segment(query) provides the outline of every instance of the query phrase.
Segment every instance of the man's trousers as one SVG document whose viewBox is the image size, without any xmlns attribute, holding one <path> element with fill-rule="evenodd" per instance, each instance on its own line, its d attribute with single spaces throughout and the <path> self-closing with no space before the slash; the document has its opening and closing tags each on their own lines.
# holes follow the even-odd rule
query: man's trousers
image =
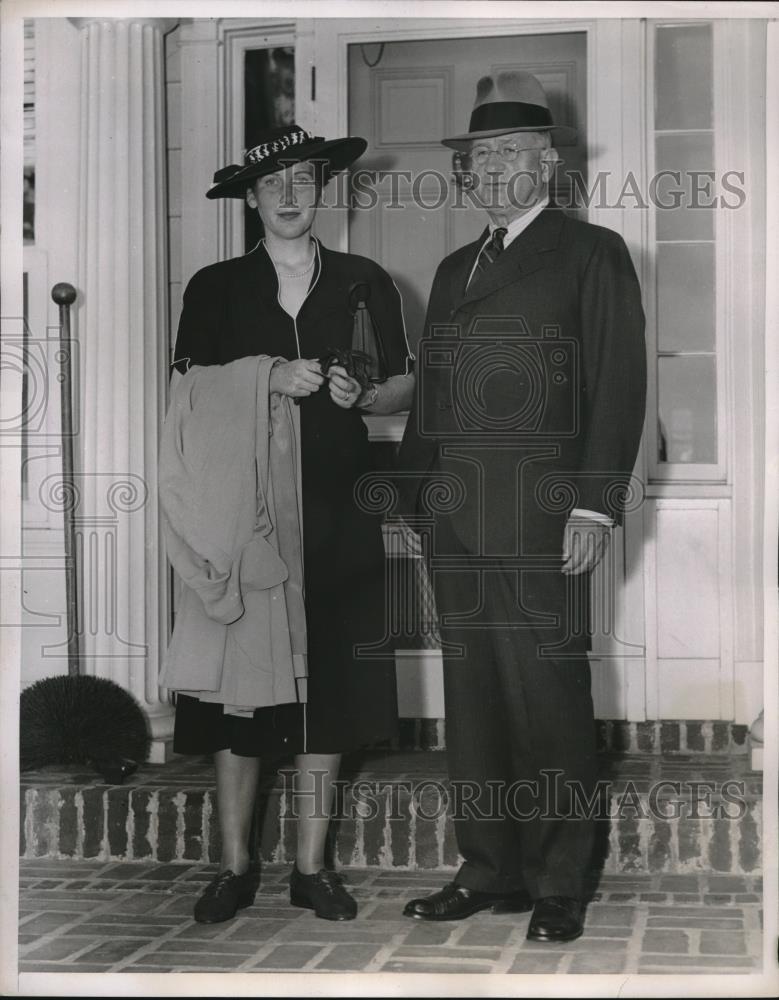
<svg viewBox="0 0 779 1000">
<path fill-rule="evenodd" d="M 586 588 L 586 581 L 545 573 L 519 574 L 516 563 L 496 558 L 487 564 L 466 553 L 445 516 L 437 520 L 431 569 L 443 644 L 447 750 L 457 844 L 464 860 L 455 881 L 472 890 L 507 893 L 525 888 L 534 899 L 555 895 L 580 897 L 593 846 L 594 821 L 586 817 L 596 780 L 595 731 L 585 635 L 570 637 L 570 594 Z"/>
</svg>

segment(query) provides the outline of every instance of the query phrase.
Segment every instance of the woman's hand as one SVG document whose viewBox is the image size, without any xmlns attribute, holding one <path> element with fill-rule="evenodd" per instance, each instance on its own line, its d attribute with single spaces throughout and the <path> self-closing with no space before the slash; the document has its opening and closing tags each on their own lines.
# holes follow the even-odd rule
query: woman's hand
<svg viewBox="0 0 779 1000">
<path fill-rule="evenodd" d="M 349 376 L 344 368 L 339 365 L 332 365 L 327 372 L 329 380 L 329 388 L 331 399 L 340 407 L 346 409 L 354 407 L 362 394 L 362 389 L 359 382 Z"/>
<path fill-rule="evenodd" d="M 317 391 L 324 381 L 319 361 L 314 359 L 297 359 L 289 362 L 280 362 L 274 365 L 271 371 L 269 383 L 270 392 L 280 393 L 295 398 L 305 397 Z"/>
</svg>

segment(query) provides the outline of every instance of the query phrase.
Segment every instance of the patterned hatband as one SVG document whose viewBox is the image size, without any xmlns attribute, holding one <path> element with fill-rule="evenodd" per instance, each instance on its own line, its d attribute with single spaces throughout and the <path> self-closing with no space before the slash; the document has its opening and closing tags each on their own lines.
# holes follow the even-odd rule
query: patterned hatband
<svg viewBox="0 0 779 1000">
<path fill-rule="evenodd" d="M 288 133 L 272 141 L 266 142 L 244 151 L 244 162 L 258 164 L 268 157 L 305 142 L 314 141 L 324 141 L 323 139 L 315 137 L 300 127 L 293 126 Z"/>
</svg>

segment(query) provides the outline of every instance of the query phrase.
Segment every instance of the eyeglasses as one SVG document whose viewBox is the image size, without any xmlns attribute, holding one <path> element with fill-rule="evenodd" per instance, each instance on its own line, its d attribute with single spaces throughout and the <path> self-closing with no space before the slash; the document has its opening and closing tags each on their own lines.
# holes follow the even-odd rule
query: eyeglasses
<svg viewBox="0 0 779 1000">
<path fill-rule="evenodd" d="M 496 148 L 485 146 L 476 146 L 471 149 L 470 154 L 471 162 L 477 166 L 483 166 L 487 161 L 491 153 L 495 153 L 503 162 L 510 163 L 515 162 L 522 151 L 543 151 L 538 147 L 519 147 L 514 141 L 508 141 L 498 145 Z"/>
</svg>

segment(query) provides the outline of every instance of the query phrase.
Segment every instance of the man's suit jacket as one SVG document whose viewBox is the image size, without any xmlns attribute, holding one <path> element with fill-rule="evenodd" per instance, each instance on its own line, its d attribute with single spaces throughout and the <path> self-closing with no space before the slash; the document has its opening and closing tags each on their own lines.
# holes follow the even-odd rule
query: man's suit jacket
<svg viewBox="0 0 779 1000">
<path fill-rule="evenodd" d="M 424 513 L 432 507 L 444 508 L 467 551 L 478 554 L 543 556 L 555 563 L 558 580 L 563 526 L 573 507 L 602 512 L 620 522 L 624 506 L 624 490 L 636 458 L 644 419 L 646 371 L 643 313 L 638 282 L 625 242 L 613 231 L 566 217 L 559 209 L 545 209 L 466 290 L 466 283 L 484 237 L 452 253 L 438 268 L 431 291 L 424 332 L 417 356 L 417 390 L 399 454 L 405 513 Z M 443 477 L 446 490 L 424 489 L 426 479 Z"/>
</svg>

